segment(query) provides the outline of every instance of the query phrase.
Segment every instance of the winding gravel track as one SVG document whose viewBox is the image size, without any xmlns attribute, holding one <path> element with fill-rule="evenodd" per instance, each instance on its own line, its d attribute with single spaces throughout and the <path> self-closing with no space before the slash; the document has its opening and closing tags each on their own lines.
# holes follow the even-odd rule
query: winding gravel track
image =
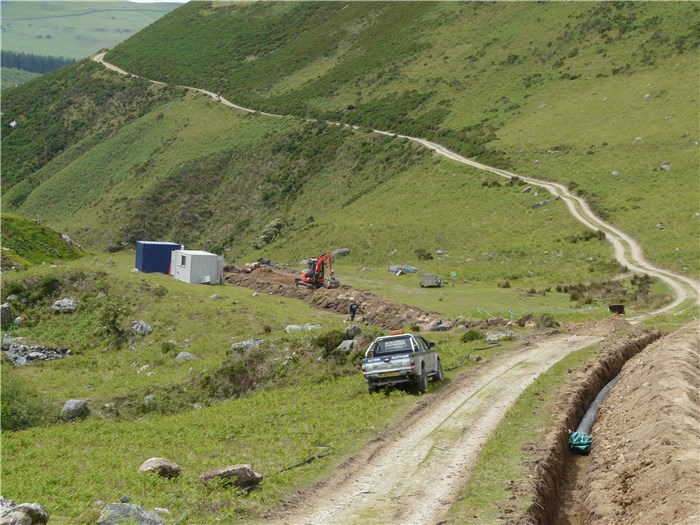
<svg viewBox="0 0 700 525">
<path fill-rule="evenodd" d="M 468 478 L 480 451 L 507 411 L 530 383 L 566 355 L 581 348 L 600 342 L 602 338 L 558 334 L 540 340 L 498 357 L 479 368 L 474 375 L 464 374 L 436 392 L 422 396 L 415 409 L 383 436 L 379 436 L 357 456 L 347 460 L 328 478 L 301 494 L 275 516 L 270 516 L 264 521 L 288 525 L 375 524 L 395 523 L 404 525 L 441 523 Z M 700 302 L 700 283 L 690 278 L 653 266 L 644 259 L 640 246 L 629 236 L 597 217 L 583 199 L 573 195 L 560 184 L 522 176 L 472 161 L 427 140 L 374 130 L 378 134 L 394 135 L 416 142 L 452 160 L 508 178 L 516 176 L 530 184 L 541 187 L 565 202 L 572 216 L 591 229 L 604 231 L 613 246 L 617 260 L 634 272 L 649 274 L 663 280 L 675 293 L 675 301 L 648 315 L 682 310 L 692 298 L 692 305 Z M 207 90 L 188 88 L 204 93 L 225 105 L 241 111 L 281 118 L 285 116 L 260 112 L 236 105 Z M 104 61 L 104 52 L 91 58 L 116 72 L 125 75 L 130 73 Z"/>
<path fill-rule="evenodd" d="M 606 238 L 613 246 L 616 260 L 633 272 L 645 274 L 658 278 L 673 290 L 675 297 L 672 302 L 656 310 L 627 320 L 636 323 L 647 317 L 663 313 L 684 311 L 685 307 L 700 304 L 700 282 L 692 278 L 654 266 L 644 258 L 641 247 L 632 237 L 596 216 L 584 199 L 570 193 L 568 189 L 561 184 L 525 176 L 486 165 L 466 158 L 436 143 L 419 138 L 378 130 L 373 130 L 377 134 L 395 136 L 413 141 L 451 160 L 507 178 L 518 177 L 527 183 L 547 190 L 550 194 L 563 200 L 574 218 L 592 230 L 601 230 L 606 234 Z M 216 93 L 203 89 L 187 86 L 180 86 L 187 89 L 203 93 L 229 107 L 248 113 L 254 113 L 276 118 L 285 118 L 285 116 L 255 110 L 237 105 L 227 100 Z M 105 52 L 101 52 L 91 57 L 94 61 L 117 73 L 135 78 L 140 78 L 104 60 Z M 330 123 L 356 129 L 358 127 L 339 123 Z M 147 79 L 155 84 L 164 85 L 163 82 Z M 315 119 L 302 119 L 310 122 Z"/>
</svg>

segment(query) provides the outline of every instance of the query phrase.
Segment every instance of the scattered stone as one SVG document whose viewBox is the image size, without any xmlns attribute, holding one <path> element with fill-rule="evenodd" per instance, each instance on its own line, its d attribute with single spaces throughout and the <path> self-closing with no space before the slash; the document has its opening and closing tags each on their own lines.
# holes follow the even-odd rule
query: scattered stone
<svg viewBox="0 0 700 525">
<path fill-rule="evenodd" d="M 671 169 L 669 161 L 665 161 L 661 163 L 661 165 L 656 169 L 659 170 L 668 171 Z"/>
<path fill-rule="evenodd" d="M 145 405 L 149 405 L 154 403 L 157 399 L 155 395 L 151 394 L 148 395 L 143 398 L 143 402 Z"/>
<path fill-rule="evenodd" d="M 3 303 L 0 307 L 0 327 L 3 331 L 9 328 L 12 322 L 12 315 L 9 303 Z"/>
<path fill-rule="evenodd" d="M 60 313 L 67 313 L 65 314 L 73 313 L 77 309 L 78 303 L 76 299 L 72 298 L 64 298 L 54 302 L 54 303 L 51 307 L 55 312 Z"/>
<path fill-rule="evenodd" d="M 334 250 L 333 250 L 331 254 L 333 258 L 337 257 L 341 257 L 349 255 L 351 252 L 351 250 L 346 248 L 342 248 Z"/>
<path fill-rule="evenodd" d="M 170 479 L 178 477 L 180 474 L 180 468 L 176 463 L 164 458 L 150 458 L 141 465 L 138 470 L 139 473 L 152 472 L 157 474 L 162 477 Z"/>
<path fill-rule="evenodd" d="M 139 370 L 137 370 L 137 373 L 141 373 L 144 372 L 149 369 L 149 365 L 146 364 L 139 368 Z"/>
<path fill-rule="evenodd" d="M 231 345 L 231 350 L 244 350 L 256 348 L 263 344 L 265 340 L 258 338 L 252 338 L 241 342 L 235 343 Z"/>
<path fill-rule="evenodd" d="M 50 348 L 39 345 L 27 345 L 22 343 L 20 338 L 14 338 L 7 332 L 3 332 L 1 349 L 15 365 L 26 365 L 33 361 L 41 360 L 44 361 L 59 359 L 71 355 L 71 351 L 64 348 Z"/>
<path fill-rule="evenodd" d="M 448 250 L 437 249 L 436 254 L 440 256 L 443 255 L 449 255 L 449 254 Z"/>
<path fill-rule="evenodd" d="M 120 498 L 120 502 L 123 503 L 130 503 L 131 500 L 130 499 L 128 496 L 121 496 Z"/>
<path fill-rule="evenodd" d="M 537 159 L 533 162 L 536 164 L 540 164 L 542 162 L 538 159 Z"/>
<path fill-rule="evenodd" d="M 216 293 L 212 295 L 211 294 L 210 299 L 215 300 L 221 299 L 223 297 L 219 294 L 216 294 Z"/>
<path fill-rule="evenodd" d="M 635 142 L 639 142 L 643 141 L 643 137 L 639 136 L 634 139 Z"/>
<path fill-rule="evenodd" d="M 521 327 L 531 327 L 536 324 L 534 318 L 533 314 L 526 314 L 515 320 L 507 323 L 509 326 L 513 325 Z"/>
<path fill-rule="evenodd" d="M 175 359 L 179 362 L 187 361 L 188 360 L 192 360 L 196 359 L 196 356 L 188 352 L 179 352 Z"/>
<path fill-rule="evenodd" d="M 134 335 L 138 335 L 145 336 L 149 334 L 153 331 L 152 327 L 142 320 L 137 320 L 131 327 L 131 331 Z"/>
<path fill-rule="evenodd" d="M 344 329 L 344 334 L 346 338 L 351 339 L 359 335 L 363 331 L 356 325 L 352 324 L 348 326 Z"/>
<path fill-rule="evenodd" d="M 15 318 L 13 322 L 14 326 L 19 327 L 21 327 L 24 323 L 24 319 L 20 316 L 19 316 Z"/>
<path fill-rule="evenodd" d="M 103 292 L 99 292 L 96 298 L 99 300 L 105 299 L 108 296 Z"/>
<path fill-rule="evenodd" d="M 352 339 L 348 339 L 350 340 L 345 340 L 341 342 L 339 346 L 336 349 L 346 353 L 351 352 L 354 346 L 354 340 Z"/>
<path fill-rule="evenodd" d="M 322 328 L 322 326 L 318 324 L 317 324 L 308 323 L 304 325 L 303 329 L 309 331 L 317 330 L 321 330 Z"/>
<path fill-rule="evenodd" d="M 428 331 L 449 331 L 452 327 L 452 325 L 446 322 L 441 319 L 436 319 L 429 324 L 427 328 Z"/>
<path fill-rule="evenodd" d="M 657 229 L 660 230 L 664 230 L 665 228 L 664 224 L 662 223 L 657 223 L 656 226 Z"/>
<path fill-rule="evenodd" d="M 263 475 L 254 472 L 251 465 L 243 464 L 219 468 L 214 468 L 207 471 L 200 475 L 200 480 L 206 483 L 213 481 L 219 481 L 224 484 L 234 485 L 241 488 L 244 488 L 259 484 L 263 479 Z"/>
<path fill-rule="evenodd" d="M 509 331 L 507 332 L 501 332 L 495 333 L 487 332 L 485 340 L 487 343 L 496 342 L 510 338 L 514 333 Z"/>
<path fill-rule="evenodd" d="M 548 205 L 551 201 L 549 200 L 543 200 L 545 201 L 541 201 L 533 203 L 530 207 L 532 208 L 530 209 L 534 209 Z"/>
<path fill-rule="evenodd" d="M 44 525 L 48 522 L 49 516 L 45 510 L 39 505 L 35 503 L 29 504 L 16 504 L 10 500 L 6 500 L 0 497 L 0 525 Z"/>
<path fill-rule="evenodd" d="M 612 177 L 613 176 L 617 176 L 615 177 L 619 176 L 619 171 L 615 170 L 611 172 Z"/>
<path fill-rule="evenodd" d="M 61 417 L 67 420 L 82 419 L 88 416 L 90 412 L 90 410 L 85 400 L 78 400 L 72 399 L 67 401 L 66 401 L 61 411 Z"/>
<path fill-rule="evenodd" d="M 198 402 L 197 402 L 193 404 L 193 408 L 198 410 L 203 408 L 203 407 L 202 403 Z"/>
<path fill-rule="evenodd" d="M 146 510 L 137 505 L 129 503 L 109 503 L 103 507 L 100 517 L 96 523 L 99 525 L 122 525 L 126 523 L 134 523 L 138 525 L 166 525 L 166 520 L 154 512 Z"/>
<path fill-rule="evenodd" d="M 95 388 L 91 385 L 86 385 L 84 388 L 84 390 L 88 390 L 88 391 L 93 389 Z"/>
</svg>

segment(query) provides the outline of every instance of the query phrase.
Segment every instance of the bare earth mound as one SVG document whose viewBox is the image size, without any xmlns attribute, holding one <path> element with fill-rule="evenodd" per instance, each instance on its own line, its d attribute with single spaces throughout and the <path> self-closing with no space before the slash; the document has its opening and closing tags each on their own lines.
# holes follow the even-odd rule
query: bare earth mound
<svg viewBox="0 0 700 525">
<path fill-rule="evenodd" d="M 586 523 L 598 525 L 653 524 L 695 525 L 700 523 L 700 455 L 700 415 L 699 411 L 700 373 L 700 322 L 695 322 L 649 346 L 625 365 L 618 382 L 605 400 L 592 434 L 594 441 L 586 483 L 584 508 Z"/>
</svg>

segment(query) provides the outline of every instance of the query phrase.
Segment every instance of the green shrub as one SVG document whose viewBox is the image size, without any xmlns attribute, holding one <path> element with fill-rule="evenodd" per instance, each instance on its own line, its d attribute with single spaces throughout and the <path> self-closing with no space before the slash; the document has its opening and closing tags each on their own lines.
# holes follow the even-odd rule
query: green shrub
<svg viewBox="0 0 700 525">
<path fill-rule="evenodd" d="M 433 255 L 429 252 L 427 250 L 420 248 L 422 249 L 416 249 L 415 252 L 416 255 L 419 260 L 431 260 L 433 259 Z"/>
<path fill-rule="evenodd" d="M 469 342 L 483 339 L 484 337 L 483 333 L 479 331 L 474 329 L 470 329 L 462 335 L 460 339 L 463 344 Z"/>
<path fill-rule="evenodd" d="M 544 328 L 556 328 L 560 326 L 559 321 L 558 323 L 552 314 L 542 313 L 536 320 L 537 327 L 541 329 Z"/>
<path fill-rule="evenodd" d="M 339 330 L 332 330 L 316 336 L 312 340 L 313 345 L 321 348 L 324 350 L 324 354 L 329 354 L 339 346 L 345 339 L 344 332 Z"/>
</svg>

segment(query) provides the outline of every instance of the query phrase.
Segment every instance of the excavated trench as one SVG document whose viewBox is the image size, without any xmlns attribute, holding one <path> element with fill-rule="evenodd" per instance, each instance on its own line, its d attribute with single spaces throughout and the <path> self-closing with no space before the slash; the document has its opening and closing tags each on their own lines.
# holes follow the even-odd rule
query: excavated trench
<svg viewBox="0 0 700 525">
<path fill-rule="evenodd" d="M 320 288 L 316 290 L 295 287 L 294 280 L 296 274 L 284 269 L 269 267 L 260 267 L 250 270 L 231 268 L 225 274 L 225 279 L 228 283 L 249 288 L 259 293 L 272 294 L 302 300 L 315 308 L 332 311 L 339 314 L 347 314 L 349 306 L 354 301 L 360 308 L 357 319 L 364 323 L 379 326 L 387 330 L 400 329 L 408 324 L 416 324 L 422 332 L 438 325 L 448 330 L 453 324 L 445 320 L 437 313 L 385 300 L 371 293 L 360 291 L 344 285 L 334 289 Z"/>
<path fill-rule="evenodd" d="M 601 351 L 597 360 L 578 373 L 561 393 L 561 400 L 553 412 L 560 415 L 553 425 L 554 429 L 547 436 L 538 455 L 542 457 L 531 465 L 534 488 L 534 500 L 521 524 L 544 525 L 584 525 L 581 507 L 582 496 L 577 488 L 582 486 L 590 460 L 589 456 L 578 456 L 571 453 L 568 447 L 569 430 L 575 430 L 585 413 L 601 389 L 619 373 L 627 361 L 663 335 L 659 331 L 647 331 L 642 333 L 638 333 L 616 342 Z"/>
</svg>

